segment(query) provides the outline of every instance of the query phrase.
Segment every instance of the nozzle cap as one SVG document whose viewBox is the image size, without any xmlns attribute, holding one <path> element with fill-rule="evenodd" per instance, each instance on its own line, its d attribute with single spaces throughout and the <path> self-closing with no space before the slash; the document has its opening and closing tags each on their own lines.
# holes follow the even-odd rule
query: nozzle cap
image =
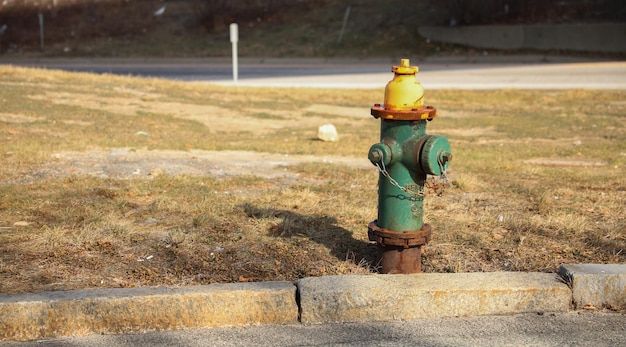
<svg viewBox="0 0 626 347">
<path fill-rule="evenodd" d="M 427 135 L 428 137 L 424 143 L 420 152 L 420 160 L 421 166 L 425 173 L 438 176 L 443 174 L 447 168 L 452 158 L 451 148 L 449 142 L 445 137 L 436 135 Z"/>
</svg>

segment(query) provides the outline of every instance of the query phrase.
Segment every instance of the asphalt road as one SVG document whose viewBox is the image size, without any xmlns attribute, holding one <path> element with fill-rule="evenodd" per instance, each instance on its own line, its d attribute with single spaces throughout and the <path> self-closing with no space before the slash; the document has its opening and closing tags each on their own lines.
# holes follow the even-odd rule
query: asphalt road
<svg viewBox="0 0 626 347">
<path fill-rule="evenodd" d="M 574 61 L 547 62 L 537 61 L 523 62 L 525 58 L 519 57 L 506 60 L 489 61 L 478 63 L 438 60 L 420 63 L 416 62 L 420 69 L 417 79 L 428 89 L 500 89 L 505 88 L 528 89 L 562 89 L 581 88 L 626 90 L 626 62 L 596 62 Z M 298 59 L 267 61 L 249 59 L 240 63 L 237 86 L 274 87 L 355 88 L 383 88 L 392 76 L 390 70 L 393 62 L 371 61 L 367 62 L 355 61 L 325 62 Z M 231 64 L 226 60 L 184 60 L 118 60 L 48 59 L 46 60 L 0 60 L 0 64 L 8 64 L 83 72 L 105 73 L 162 78 L 186 81 L 207 82 L 223 85 L 234 85 Z"/>
<path fill-rule="evenodd" d="M 98 347 L 121 346 L 315 346 L 500 346 L 626 346 L 626 314 L 599 312 L 571 312 L 555 314 L 525 314 L 506 316 L 494 316 L 443 318 L 387 323 L 361 323 L 316 325 L 260 326 L 159 331 L 118 335 L 95 335 L 25 342 L 0 342 L 0 346 L 81 346 Z"/>
</svg>

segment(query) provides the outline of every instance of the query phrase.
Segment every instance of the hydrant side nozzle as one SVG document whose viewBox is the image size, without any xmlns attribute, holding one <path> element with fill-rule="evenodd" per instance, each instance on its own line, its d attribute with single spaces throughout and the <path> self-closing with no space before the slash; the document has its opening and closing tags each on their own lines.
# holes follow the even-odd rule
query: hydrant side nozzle
<svg viewBox="0 0 626 347">
<path fill-rule="evenodd" d="M 427 135 L 426 139 L 420 151 L 419 161 L 424 172 L 427 174 L 438 176 L 443 174 L 452 158 L 451 149 L 448 140 L 444 137 L 436 135 Z"/>
<path fill-rule="evenodd" d="M 375 150 L 371 150 L 368 157 L 369 159 L 372 163 L 377 163 L 383 161 L 384 157 L 384 156 L 383 152 L 379 149 L 373 149 Z"/>
<path fill-rule="evenodd" d="M 384 165 L 388 165 L 391 163 L 392 155 L 392 151 L 390 147 L 384 143 L 379 143 L 372 145 L 369 151 L 368 158 L 372 163 L 374 165 L 381 163 Z"/>
</svg>

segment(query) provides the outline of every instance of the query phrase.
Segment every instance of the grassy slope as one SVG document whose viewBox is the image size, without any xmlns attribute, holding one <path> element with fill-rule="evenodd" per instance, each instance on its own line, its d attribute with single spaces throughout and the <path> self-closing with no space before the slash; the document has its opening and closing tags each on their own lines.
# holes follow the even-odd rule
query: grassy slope
<svg viewBox="0 0 626 347">
<path fill-rule="evenodd" d="M 129 3 L 112 0 L 108 2 L 64 7 L 62 1 L 57 9 L 43 12 L 46 19 L 46 49 L 44 55 L 53 56 L 228 56 L 230 52 L 228 25 L 231 21 L 240 23 L 240 54 L 256 56 L 348 56 L 401 54 L 422 52 L 424 46 L 416 34 L 417 24 L 433 11 L 424 11 L 424 6 L 408 1 L 401 1 L 392 3 L 367 0 L 352 4 L 344 36 L 341 43 L 337 43 L 346 8 L 343 1 L 320 1 L 288 6 L 274 5 L 274 10 L 267 12 L 262 7 L 253 9 L 257 14 L 243 11 L 229 10 L 213 18 L 213 10 L 196 5 L 193 1 L 169 2 L 165 13 L 157 18 L 152 16 L 153 11 L 162 6 L 162 3 L 139 2 Z M 25 8 L 20 11 L 2 6 L 0 13 L 0 22 L 9 22 L 10 28 L 3 40 L 5 54 L 40 55 L 38 30 L 37 10 Z M 10 50 L 12 44 L 18 45 Z"/>
<path fill-rule="evenodd" d="M 366 241 L 366 224 L 376 216 L 376 171 L 326 163 L 308 163 L 284 168 L 296 176 L 269 180 L 251 176 L 216 177 L 163 175 L 121 180 L 80 174 L 60 164 L 69 153 L 109 152 L 116 148 L 145 149 L 157 154 L 164 150 L 252 150 L 285 154 L 335 155 L 362 158 L 378 136 L 378 122 L 368 116 L 369 107 L 380 98 L 382 90 L 344 91 L 232 88 L 178 82 L 0 67 L 0 292 L 161 284 L 191 284 L 247 280 L 292 280 L 303 276 L 363 272 L 374 267 L 375 250 Z M 434 236 L 424 255 L 424 271 L 553 271 L 563 262 L 625 262 L 626 224 L 622 203 L 626 200 L 625 93 L 621 91 L 441 91 L 428 91 L 427 102 L 439 109 L 440 116 L 428 125 L 428 131 L 449 137 L 455 156 L 450 172 L 453 185 L 441 196 L 426 196 L 425 219 L 434 226 Z M 336 144 L 313 141 L 316 125 L 330 120 L 338 126 L 342 140 Z M 534 159 L 604 164 L 598 167 L 537 165 L 527 162 Z M 332 107 L 364 114 L 321 112 Z M 138 130 L 145 130 L 150 136 L 135 135 Z"/>
</svg>

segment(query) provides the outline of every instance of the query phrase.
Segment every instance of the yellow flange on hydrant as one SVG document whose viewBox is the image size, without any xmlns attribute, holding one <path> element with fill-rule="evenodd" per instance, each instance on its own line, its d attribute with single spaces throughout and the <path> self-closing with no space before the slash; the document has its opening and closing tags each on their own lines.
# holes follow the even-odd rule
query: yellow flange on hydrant
<svg viewBox="0 0 626 347">
<path fill-rule="evenodd" d="M 423 210 L 424 188 L 427 175 L 441 176 L 446 181 L 446 170 L 452 158 L 450 144 L 445 137 L 426 134 L 426 123 L 436 117 L 436 110 L 432 107 L 424 105 L 424 89 L 416 79 L 417 67 L 411 66 L 408 59 L 402 59 L 399 66 L 393 66 L 394 78 L 386 85 L 384 105 L 376 104 L 371 109 L 371 114 L 376 118 L 381 118 L 381 141 L 370 148 L 367 158 L 380 170 L 379 179 L 378 217 L 368 225 L 368 235 L 370 240 L 378 243 L 380 272 L 385 273 L 415 273 L 421 271 L 421 247 L 430 240 L 432 227 L 423 223 Z"/>
</svg>

